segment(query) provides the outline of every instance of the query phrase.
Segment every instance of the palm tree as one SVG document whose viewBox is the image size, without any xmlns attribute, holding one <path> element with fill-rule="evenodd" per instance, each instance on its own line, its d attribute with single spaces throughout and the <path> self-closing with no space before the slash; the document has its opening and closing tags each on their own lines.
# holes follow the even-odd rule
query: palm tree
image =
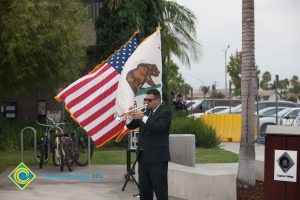
<svg viewBox="0 0 300 200">
<path fill-rule="evenodd" d="M 279 81 L 278 86 L 279 90 L 280 88 L 280 93 L 281 93 L 287 90 L 287 88 L 289 85 L 289 81 L 286 77 L 285 79 Z"/>
<path fill-rule="evenodd" d="M 269 88 L 268 84 L 271 80 L 272 79 L 271 74 L 269 71 L 267 71 L 263 73 L 261 82 L 260 83 L 261 88 L 265 90 L 267 90 Z"/>
<path fill-rule="evenodd" d="M 163 8 L 164 8 L 162 21 L 164 22 L 162 28 L 162 40 L 169 51 L 166 56 L 169 60 L 172 52 L 176 56 L 182 61 L 189 66 L 190 64 L 190 60 L 189 55 L 196 61 L 199 57 L 199 49 L 200 45 L 197 41 L 196 31 L 195 26 L 196 18 L 192 11 L 185 7 L 176 3 L 177 2 L 163 0 Z"/>
<path fill-rule="evenodd" d="M 203 86 L 202 85 L 201 90 L 203 93 L 204 97 L 204 101 L 205 103 L 207 93 L 209 92 L 210 88 L 210 86 Z M 204 111 L 205 113 L 205 110 Z"/>
<path fill-rule="evenodd" d="M 255 54 L 254 49 L 255 45 L 254 30 L 254 0 L 243 0 L 242 3 L 242 61 L 241 86 L 242 108 L 242 132 L 240 144 L 239 157 L 239 163 L 237 179 L 237 184 L 242 186 L 246 185 L 250 186 L 254 186 L 256 181 L 255 176 L 255 158 L 254 135 L 254 112 L 255 98 L 256 84 L 255 61 Z"/>
<path fill-rule="evenodd" d="M 165 59 L 170 60 L 173 53 L 176 56 L 184 63 L 190 66 L 190 57 L 195 60 L 199 59 L 200 44 L 197 41 L 196 30 L 195 26 L 196 18 L 192 11 L 189 9 L 172 1 L 163 0 L 159 0 L 156 2 L 144 0 L 147 5 L 155 6 L 154 10 L 155 10 L 159 13 L 145 13 L 145 15 L 151 15 L 146 17 L 149 21 L 158 18 L 158 21 L 154 22 L 157 24 L 159 23 L 162 28 L 161 34 L 163 46 L 163 51 Z M 118 0 L 106 0 L 108 8 L 115 9 L 123 3 L 127 3 L 126 1 Z M 148 23 L 144 29 L 148 29 L 149 24 Z M 147 35 L 150 34 L 148 31 L 144 31 Z M 155 17 L 152 15 L 156 15 Z"/>
<path fill-rule="evenodd" d="M 291 85 L 293 86 L 297 85 L 298 81 L 299 81 L 298 76 L 294 75 L 290 81 Z"/>
</svg>

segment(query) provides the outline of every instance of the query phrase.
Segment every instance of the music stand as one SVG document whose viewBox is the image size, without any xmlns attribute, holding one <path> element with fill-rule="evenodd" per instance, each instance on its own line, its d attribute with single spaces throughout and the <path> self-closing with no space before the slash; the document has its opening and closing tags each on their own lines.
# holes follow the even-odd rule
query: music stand
<svg viewBox="0 0 300 200">
<path fill-rule="evenodd" d="M 124 184 L 122 188 L 122 191 L 124 191 L 127 184 L 130 179 L 131 176 L 133 180 L 136 184 L 139 190 L 139 185 L 134 176 L 135 168 L 137 161 L 138 163 L 139 155 L 139 151 L 137 149 L 137 145 L 139 133 L 138 131 L 131 131 L 130 134 L 130 138 L 128 146 L 129 156 L 127 153 L 127 157 L 128 155 L 129 157 L 132 150 L 136 150 L 136 158 L 134 162 L 129 171 L 127 170 L 126 179 Z M 129 165 L 127 162 L 127 167 L 130 166 L 130 158 L 129 160 Z M 128 162 L 128 159 L 127 160 Z"/>
<path fill-rule="evenodd" d="M 130 179 L 131 176 L 132 178 L 136 184 L 139 190 L 139 185 L 136 180 L 134 176 L 134 174 L 135 166 L 138 160 L 138 157 L 139 153 L 137 149 L 137 154 L 136 159 L 133 164 L 129 172 L 128 174 L 127 172 L 126 179 L 126 180 L 122 188 L 122 191 L 124 191 L 127 184 Z"/>
</svg>

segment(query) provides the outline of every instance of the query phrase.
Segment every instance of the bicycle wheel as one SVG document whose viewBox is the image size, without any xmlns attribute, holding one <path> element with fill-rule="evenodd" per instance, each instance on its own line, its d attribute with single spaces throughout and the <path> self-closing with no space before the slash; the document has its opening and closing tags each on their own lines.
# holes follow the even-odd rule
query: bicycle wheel
<svg viewBox="0 0 300 200">
<path fill-rule="evenodd" d="M 55 144 L 53 145 L 53 149 L 52 154 L 53 152 L 52 156 L 53 154 L 53 162 L 54 166 L 60 166 L 60 157 L 59 144 L 57 140 L 55 140 Z"/>
<path fill-rule="evenodd" d="M 88 139 L 82 138 L 84 137 L 79 137 L 77 143 L 77 148 L 75 156 L 75 161 L 77 165 L 82 166 L 86 166 L 88 163 Z M 92 158 L 93 152 L 93 146 L 91 142 L 90 144 L 90 159 Z"/>
<path fill-rule="evenodd" d="M 59 142 L 58 149 L 59 147 L 59 159 L 60 167 L 60 171 L 63 171 L 64 169 L 64 153 L 63 146 L 62 142 Z"/>
<path fill-rule="evenodd" d="M 42 169 L 44 163 L 45 157 L 46 156 L 45 153 L 46 139 L 45 141 L 43 137 L 42 140 L 40 144 L 40 157 L 39 168 Z"/>
<path fill-rule="evenodd" d="M 69 171 L 73 171 L 74 161 L 72 154 L 73 145 L 73 141 L 72 138 L 68 137 L 64 137 L 61 143 L 62 143 L 62 145 L 64 153 L 64 158 L 63 160 L 67 167 Z"/>
</svg>

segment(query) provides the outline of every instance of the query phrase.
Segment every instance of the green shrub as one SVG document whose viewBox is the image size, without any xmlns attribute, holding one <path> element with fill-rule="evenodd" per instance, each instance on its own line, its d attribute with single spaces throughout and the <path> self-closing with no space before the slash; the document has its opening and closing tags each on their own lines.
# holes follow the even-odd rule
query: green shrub
<svg viewBox="0 0 300 200">
<path fill-rule="evenodd" d="M 207 147 L 211 148 L 214 147 L 218 147 L 221 142 L 220 136 L 218 136 L 215 130 L 210 126 L 206 124 L 200 119 L 196 119 L 188 117 L 181 113 L 174 113 L 170 132 L 172 134 L 191 134 L 195 135 L 196 143 L 197 146 L 202 147 Z"/>
<path fill-rule="evenodd" d="M 1 151 L 8 150 L 19 150 L 20 148 L 20 134 L 23 128 L 30 126 L 35 128 L 37 133 L 37 141 L 40 141 L 40 139 L 44 133 L 44 128 L 40 127 L 37 126 L 35 122 L 28 122 L 22 121 L 24 122 L 16 121 L 7 121 L 9 122 L 2 123 L 0 127 L 0 149 Z M 30 130 L 25 130 L 23 136 L 24 134 L 24 150 L 33 149 L 34 143 L 34 137 Z"/>
</svg>

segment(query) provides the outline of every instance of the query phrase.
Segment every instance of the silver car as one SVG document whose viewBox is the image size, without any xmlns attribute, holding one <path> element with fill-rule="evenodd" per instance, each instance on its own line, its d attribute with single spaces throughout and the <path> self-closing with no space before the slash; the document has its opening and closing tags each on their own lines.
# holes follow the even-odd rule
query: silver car
<svg viewBox="0 0 300 200">
<path fill-rule="evenodd" d="M 285 109 L 284 109 L 279 112 L 278 111 L 277 119 L 278 125 L 284 125 L 289 126 L 293 125 L 295 119 L 298 115 L 300 112 L 300 108 L 287 108 Z M 276 114 L 274 114 L 274 115 L 270 117 L 266 117 L 260 118 L 259 125 L 260 123 L 259 128 L 261 135 L 264 135 L 266 131 L 268 125 L 276 125 Z"/>
</svg>

